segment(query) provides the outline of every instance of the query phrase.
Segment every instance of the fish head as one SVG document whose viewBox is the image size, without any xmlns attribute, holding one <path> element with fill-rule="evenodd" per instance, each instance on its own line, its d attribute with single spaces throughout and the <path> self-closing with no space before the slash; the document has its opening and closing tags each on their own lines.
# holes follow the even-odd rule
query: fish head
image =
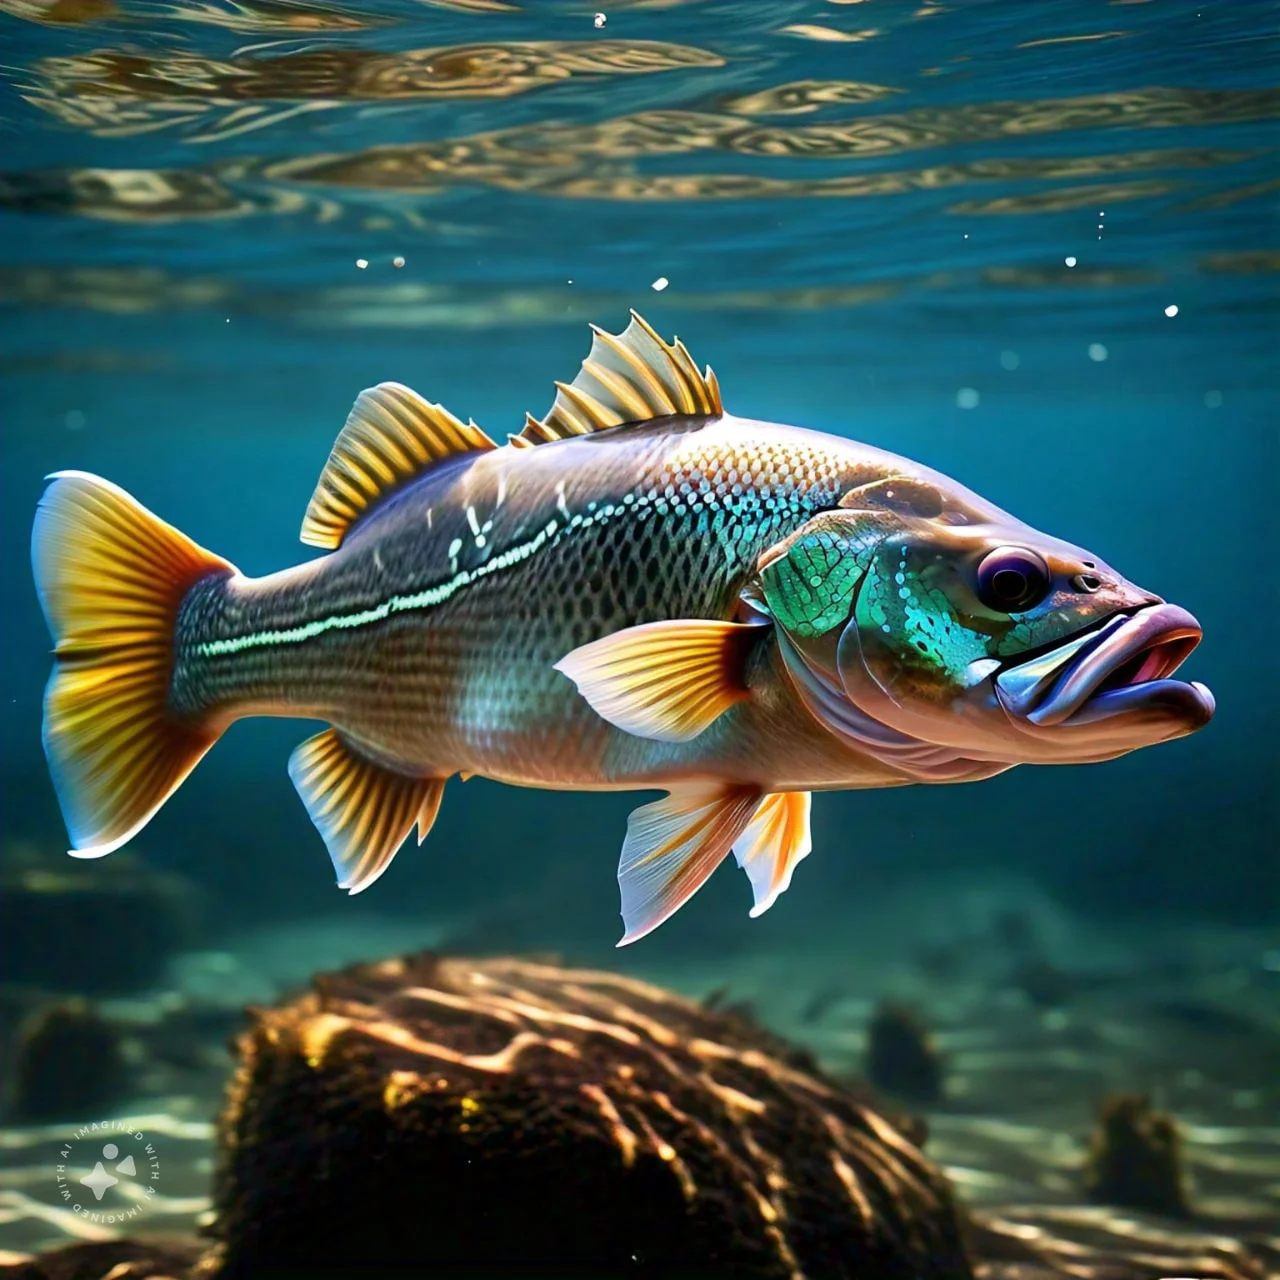
<svg viewBox="0 0 1280 1280">
<path fill-rule="evenodd" d="M 759 560 L 759 586 L 764 608 L 778 628 L 788 668 L 802 683 L 811 709 L 860 741 L 902 752 L 928 745 L 972 760 L 1049 763 L 1101 760 L 1197 730 L 1211 718 L 1215 703 L 1206 687 L 1171 678 L 1202 637 L 1193 616 L 1129 581 L 1094 554 L 1037 531 L 958 487 L 897 476 L 851 490 L 837 509 L 821 512 Z"/>
</svg>

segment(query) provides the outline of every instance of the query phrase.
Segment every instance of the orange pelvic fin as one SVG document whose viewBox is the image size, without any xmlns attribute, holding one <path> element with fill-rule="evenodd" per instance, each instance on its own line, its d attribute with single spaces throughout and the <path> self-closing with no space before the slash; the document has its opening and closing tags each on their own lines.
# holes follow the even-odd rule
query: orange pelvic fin
<svg viewBox="0 0 1280 1280">
<path fill-rule="evenodd" d="M 339 886 L 354 894 L 368 887 L 384 872 L 416 822 L 420 845 L 435 822 L 444 789 L 444 779 L 407 776 L 361 756 L 335 729 L 329 729 L 298 746 L 289 759 L 289 773 L 310 816 L 324 840 L 337 873 Z"/>
<path fill-rule="evenodd" d="M 636 941 L 665 921 L 698 890 L 746 829 L 760 802 L 759 788 L 718 784 L 682 786 L 663 799 L 640 807 L 631 813 L 618 871 L 625 933 L 618 946 Z"/>
<path fill-rule="evenodd" d="M 568 676 L 598 715 L 630 734 L 659 741 L 680 742 L 694 738 L 731 706 L 750 697 L 744 672 L 747 649 L 761 634 L 756 624 L 697 619 L 680 619 L 630 627 L 577 648 L 556 664 L 556 669 Z"/>
<path fill-rule="evenodd" d="M 750 880 L 754 896 L 754 904 L 749 914 L 754 918 L 764 913 L 788 887 L 796 865 L 812 851 L 810 824 L 811 796 L 807 791 L 767 794 L 733 847 L 735 858 Z"/>
</svg>

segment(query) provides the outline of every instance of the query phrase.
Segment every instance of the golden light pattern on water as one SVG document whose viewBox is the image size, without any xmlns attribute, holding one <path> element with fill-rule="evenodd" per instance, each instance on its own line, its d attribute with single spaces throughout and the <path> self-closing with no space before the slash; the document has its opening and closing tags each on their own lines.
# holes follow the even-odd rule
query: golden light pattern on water
<svg viewBox="0 0 1280 1280">
<path fill-rule="evenodd" d="M 1163 277 L 1161 272 L 1147 268 L 1094 268 L 1078 265 L 1069 269 L 1065 264 L 1051 267 L 1007 266 L 985 268 L 981 274 L 983 282 L 991 286 L 1036 290 L 1067 287 L 1072 289 L 1091 288 L 1133 287 L 1159 282 Z"/>
<path fill-rule="evenodd" d="M 420 3 L 436 8 L 455 12 L 479 14 L 484 13 L 510 13 L 520 11 L 520 6 L 501 0 L 419 0 Z"/>
<path fill-rule="evenodd" d="M 86 25 L 111 19 L 119 14 L 118 6 L 111 0 L 0 0 L 0 13 L 22 20 L 52 26 L 71 26 Z"/>
<path fill-rule="evenodd" d="M 1186 203 L 1183 208 L 1189 211 L 1221 209 L 1280 190 L 1280 177 L 1265 179 L 1259 182 L 1222 191 L 1199 197 Z"/>
<path fill-rule="evenodd" d="M 1103 32 L 1047 37 L 1019 43 L 1015 48 L 1022 49 L 1036 48 L 1045 46 L 1084 43 L 1105 40 L 1127 38 L 1134 33 L 1127 31 L 1107 31 Z"/>
<path fill-rule="evenodd" d="M 1202 266 L 1205 270 L 1219 273 L 1253 275 L 1280 272 L 1280 250 L 1261 250 L 1220 253 L 1211 255 L 1204 259 Z"/>
<path fill-rule="evenodd" d="M 57 117 L 63 123 L 101 136 L 124 137 L 182 125 L 204 125 L 191 141 L 211 141 L 275 124 L 302 111 L 334 109 L 348 102 L 506 98 L 554 85 L 576 76 L 640 75 L 683 68 L 722 66 L 723 59 L 707 50 L 662 42 L 609 40 L 573 42 L 497 42 L 384 53 L 363 49 L 328 47 L 299 52 L 214 59 L 175 49 L 161 56 L 111 49 L 37 60 L 22 94 L 26 101 Z"/>
<path fill-rule="evenodd" d="M 0 176 L 0 206 L 33 211 L 71 212 L 122 221 L 156 222 L 279 213 L 307 213 L 323 222 L 343 215 L 343 203 L 333 189 L 428 196 L 461 187 L 485 187 L 565 199 L 646 202 L 703 201 L 774 197 L 844 199 L 887 196 L 1008 180 L 1072 180 L 1156 169 L 1184 171 L 1227 165 L 1251 158 L 1253 152 L 1210 149 L 1149 149 L 1084 156 L 994 158 L 908 169 L 807 178 L 773 177 L 763 173 L 643 173 L 611 161 L 712 150 L 786 154 L 787 131 L 774 128 L 765 136 L 735 118 L 685 113 L 650 113 L 589 126 L 526 127 L 409 146 L 385 146 L 354 153 L 230 161 L 205 167 L 161 171 L 86 169 Z M 956 204 L 950 211 L 964 215 L 1049 211 L 1162 194 L 1173 189 L 1171 181 L 1153 180 L 1055 188 Z M 409 211 L 399 204 L 386 206 L 388 218 L 405 218 Z"/>
<path fill-rule="evenodd" d="M 29 268 L 0 268 L 0 305 L 78 309 L 121 316 L 163 311 L 217 310 L 218 315 L 283 317 L 306 328 L 465 329 L 587 323 L 597 316 L 625 309 L 632 297 L 625 292 L 557 286 L 519 288 L 462 286 L 415 280 L 303 289 L 252 287 L 230 278 L 207 275 L 177 275 L 152 268 Z M 682 290 L 667 299 L 672 312 L 740 315 L 839 311 L 871 306 L 910 292 L 963 293 L 979 284 L 988 289 L 1026 291 L 1066 288 L 1076 291 L 1142 288 L 1163 280 L 1162 272 L 1142 267 L 1046 267 L 1039 265 L 1015 265 L 895 276 L 870 283 L 848 282 L 806 287 L 727 290 Z M 1240 254 L 1208 259 L 1201 264 L 1205 270 L 1243 274 L 1280 270 L 1280 254 Z M 15 356 L 8 367 L 23 372 L 23 360 Z"/>
<path fill-rule="evenodd" d="M 340 6 L 311 4 L 301 0 L 231 0 L 221 4 L 208 0 L 180 0 L 166 6 L 165 17 L 171 20 L 215 26 L 239 33 L 292 33 L 359 30 L 388 24 L 393 20 L 370 12 L 362 13 Z"/>
<path fill-rule="evenodd" d="M 876 15 L 847 29 L 823 21 L 821 10 L 743 10 L 744 22 L 699 27 L 639 21 L 646 11 L 693 8 L 680 0 L 618 0 L 603 17 L 637 15 L 627 32 L 573 11 L 587 31 L 575 40 L 481 39 L 405 49 L 420 29 L 411 8 L 305 0 L 171 0 L 148 7 L 112 0 L 0 0 L 0 13 L 53 27 L 108 22 L 121 43 L 97 48 L 44 40 L 44 55 L 6 73 L 28 102 L 64 127 L 111 139 L 166 131 L 163 166 L 121 163 L 0 170 L 0 208 L 26 215 L 71 216 L 142 226 L 256 217 L 354 225 L 374 236 L 404 233 L 406 243 L 502 241 L 502 223 L 490 210 L 445 214 L 446 202 L 486 194 L 602 206 L 830 202 L 950 193 L 932 204 L 932 216 L 956 220 L 1067 215 L 1097 207 L 1158 200 L 1162 216 L 1177 217 L 1265 200 L 1280 182 L 1256 171 L 1264 151 L 1255 131 L 1231 133 L 1228 145 L 1135 146 L 1135 131 L 1257 125 L 1280 117 L 1280 89 L 1159 86 L 1036 98 L 981 88 L 971 49 L 924 47 L 916 70 L 881 55 L 914 19 L 956 13 L 954 6 L 925 3 L 911 14 L 866 0 L 830 0 L 830 17 Z M 809 289 L 688 295 L 674 273 L 673 305 L 729 307 L 834 308 L 882 299 L 903 288 L 944 288 L 961 278 L 989 287 L 1132 286 L 1152 275 L 1117 265 L 1068 271 L 1012 262 L 982 272 L 854 281 Z M 399 287 L 324 295 L 336 323 L 459 323 L 589 313 L 590 295 L 518 290 L 478 298 L 420 292 L 404 280 Z M 56 270 L 57 287 L 26 281 L 42 297 L 104 298 L 114 290 L 116 311 L 223 304 L 212 283 L 143 275 L 97 284 Z M 417 0 L 442 34 L 526 34 L 507 17 L 522 10 L 506 0 Z M 1001 56 L 1036 57 L 1043 46 L 1119 40 L 1131 31 L 1040 32 L 1001 45 Z M 345 108 L 352 112 L 319 150 L 307 116 Z M 290 37 L 214 55 L 207 41 L 226 34 Z M 970 84 L 967 93 L 929 100 L 932 70 Z M 1237 275 L 1263 269 L 1266 254 L 1240 250 Z M 1199 174 L 1238 165 L 1241 178 L 1209 186 Z M 689 43 L 631 37 L 676 30 L 706 37 Z M 865 78 L 823 76 L 856 58 Z M 379 28 L 379 48 L 358 43 L 363 28 Z M 917 166 L 894 160 L 924 150 L 938 153 Z M 525 99 L 491 112 L 465 103 Z M 864 54 L 839 45 L 875 40 Z M 254 133 L 252 155 L 234 140 Z M 668 280 L 661 263 L 644 278 Z"/>
<path fill-rule="evenodd" d="M 742 115 L 761 115 L 809 113 L 824 107 L 838 105 L 862 104 L 905 92 L 902 88 L 851 81 L 800 80 L 727 100 L 722 106 L 725 111 Z"/>
<path fill-rule="evenodd" d="M 1094 95 L 1037 102 L 1003 102 L 968 104 L 812 124 L 761 124 L 727 114 L 681 110 L 647 111 L 583 125 L 544 123 L 493 131 L 450 141 L 450 163 L 465 162 L 468 154 L 531 164 L 571 163 L 577 158 L 615 159 L 721 151 L 750 156 L 840 160 L 859 157 L 885 156 L 932 147 L 1090 129 L 1125 128 L 1164 128 L 1273 119 L 1280 115 L 1280 90 L 1252 90 L 1229 93 L 1196 90 L 1150 89 L 1123 94 Z M 390 147 L 381 152 L 409 154 L 414 148 Z"/>
<path fill-rule="evenodd" d="M 847 32 L 816 24 L 794 24 L 781 28 L 784 33 L 816 41 L 858 43 L 872 39 L 881 34 L 880 29 L 871 29 Z"/>
<path fill-rule="evenodd" d="M 204 276 L 179 277 L 158 268 L 134 267 L 74 267 L 66 268 L 32 266 L 28 267 L 0 267 L 0 304 L 77 307 L 119 315 L 137 314 L 163 308 L 202 308 L 227 301 L 236 292 L 233 281 Z"/>
<path fill-rule="evenodd" d="M 1170 181 L 1154 179 L 1128 183 L 1099 184 L 1034 192 L 985 200 L 967 201 L 951 206 L 948 213 L 978 216 L 1056 212 L 1164 195 L 1176 189 L 1178 184 Z"/>
</svg>

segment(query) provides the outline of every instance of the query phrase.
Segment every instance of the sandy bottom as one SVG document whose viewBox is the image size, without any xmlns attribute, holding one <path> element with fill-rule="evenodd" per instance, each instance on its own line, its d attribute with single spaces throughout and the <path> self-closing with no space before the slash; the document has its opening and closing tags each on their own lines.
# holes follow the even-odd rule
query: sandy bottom
<svg viewBox="0 0 1280 1280">
<path fill-rule="evenodd" d="M 1072 1249 L 1145 1255 L 1152 1275 L 1280 1274 L 1280 953 L 1276 936 L 1150 920 L 1109 927 L 1073 918 L 1026 881 L 957 879 L 944 887 L 933 876 L 925 899 L 907 881 L 866 909 L 843 906 L 838 929 L 817 927 L 781 948 L 762 930 L 760 946 L 720 956 L 667 956 L 658 948 L 616 954 L 618 967 L 695 997 L 748 1005 L 759 1022 L 815 1052 L 824 1069 L 838 1078 L 862 1073 L 869 1015 L 883 999 L 908 1004 L 926 1021 L 945 1060 L 945 1099 L 932 1105 L 904 1104 L 928 1121 L 927 1149 L 978 1212 L 978 1246 L 992 1256 L 1038 1246 L 1065 1269 Z M 130 1029 L 139 1095 L 105 1115 L 74 1116 L 56 1125 L 0 1128 L 0 1262 L 74 1240 L 104 1240 L 118 1235 L 189 1236 L 208 1220 L 215 1116 L 231 1061 L 224 1039 L 243 1003 L 268 1001 L 320 968 L 449 942 L 449 926 L 420 927 L 350 914 L 228 940 L 225 950 L 180 956 L 156 993 L 102 1006 Z M 1144 1093 L 1181 1122 L 1197 1217 L 1182 1226 L 1082 1203 L 1081 1165 L 1095 1110 L 1104 1095 L 1119 1090 Z M 77 1135 L 81 1125 L 124 1118 L 152 1142 L 159 1162 L 152 1194 L 124 1177 L 105 1203 L 129 1217 L 111 1223 L 88 1189 L 64 1200 L 57 1173 L 70 1142 L 76 1184 L 97 1134 Z M 220 1032 L 216 1015 L 178 1052 L 156 1049 L 156 1022 L 180 1000 L 227 1014 Z M 599 963 L 612 958 L 565 956 L 567 963 Z"/>
</svg>

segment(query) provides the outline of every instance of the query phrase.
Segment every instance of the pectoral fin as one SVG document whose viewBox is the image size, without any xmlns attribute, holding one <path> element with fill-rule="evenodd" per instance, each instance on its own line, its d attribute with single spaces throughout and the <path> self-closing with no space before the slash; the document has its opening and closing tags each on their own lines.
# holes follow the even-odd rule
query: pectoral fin
<svg viewBox="0 0 1280 1280">
<path fill-rule="evenodd" d="M 420 845 L 436 818 L 444 788 L 444 779 L 406 776 L 359 755 L 335 729 L 329 729 L 298 746 L 289 759 L 289 774 L 324 841 L 337 873 L 339 886 L 354 895 L 371 885 L 385 870 L 416 822 Z"/>
<path fill-rule="evenodd" d="M 811 794 L 806 791 L 768 794 L 761 802 L 750 822 L 733 846 L 735 858 L 750 880 L 754 896 L 754 904 L 749 914 L 754 918 L 764 913 L 788 887 L 796 865 L 812 851 L 810 827 Z"/>
<path fill-rule="evenodd" d="M 575 649 L 555 666 L 574 681 L 583 697 L 603 719 L 636 736 L 668 742 L 683 742 L 694 738 L 726 710 L 749 697 L 744 671 L 747 648 L 761 635 L 758 624 L 696 619 L 682 619 L 641 625 L 624 629 Z"/>
<path fill-rule="evenodd" d="M 635 941 L 659 926 L 697 891 L 743 833 L 759 803 L 761 792 L 756 787 L 709 784 L 683 787 L 670 793 L 666 798 L 637 808 L 630 816 L 618 871 L 625 931 L 619 947 Z"/>
</svg>

